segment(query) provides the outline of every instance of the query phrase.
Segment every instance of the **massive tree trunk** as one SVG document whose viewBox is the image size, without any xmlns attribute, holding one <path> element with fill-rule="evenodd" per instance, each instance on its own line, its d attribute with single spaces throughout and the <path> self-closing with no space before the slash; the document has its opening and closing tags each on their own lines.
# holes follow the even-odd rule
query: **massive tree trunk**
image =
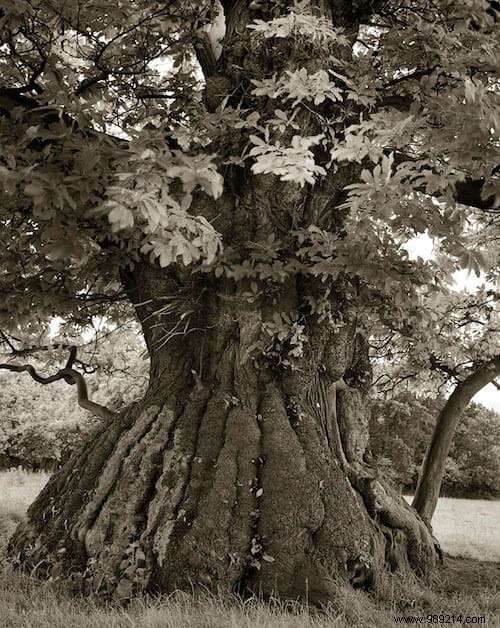
<svg viewBox="0 0 500 628">
<path fill-rule="evenodd" d="M 329 288 L 306 273 L 294 272 L 275 280 L 242 276 L 239 280 L 178 269 L 162 270 L 144 261 L 123 275 L 124 286 L 136 306 L 151 357 L 151 383 L 144 399 L 108 422 L 55 475 L 29 510 L 27 522 L 16 532 L 10 551 L 20 564 L 43 576 L 72 574 L 91 590 L 125 598 L 145 590 L 169 591 L 201 584 L 210 588 L 305 599 L 319 603 L 333 599 L 336 581 L 352 582 L 353 586 L 374 586 L 386 568 L 425 573 L 436 563 L 436 551 L 430 532 L 414 510 L 363 460 L 368 436 L 364 401 L 371 379 L 367 345 L 350 305 L 356 282 L 339 280 Z M 293 229 L 313 224 L 327 214 L 326 230 L 341 232 L 343 212 L 333 208 L 342 202 L 343 187 L 353 180 L 353 165 L 340 168 L 311 191 L 271 175 L 251 176 L 247 168 L 226 167 L 226 191 L 216 204 L 197 197 L 192 211 L 214 220 L 225 244 L 240 254 L 236 261 L 244 265 L 247 241 L 264 244 L 274 237 L 282 241 L 282 256 L 294 257 Z M 252 96 L 248 77 L 279 71 L 305 64 L 312 70 L 327 62 L 326 57 L 300 59 L 288 42 L 250 41 L 248 2 L 224 2 L 227 15 L 226 38 L 217 73 L 206 80 L 206 104 L 213 111 L 227 94 L 243 107 L 260 107 L 261 119 L 274 115 L 274 104 L 259 104 Z M 306 110 L 298 117 L 305 136 L 320 132 L 318 118 Z M 239 155 L 247 139 L 238 131 L 223 140 L 221 148 Z M 264 334 L 274 324 L 276 333 Z"/>
<path fill-rule="evenodd" d="M 349 581 L 355 586 L 373 586 L 385 568 L 425 572 L 435 564 L 435 546 L 427 528 L 412 508 L 363 461 L 368 436 L 364 399 L 371 375 L 364 340 L 352 323 L 339 330 L 310 316 L 307 343 L 293 370 L 252 357 L 252 346 L 258 338 L 262 320 L 285 307 L 283 302 L 268 311 L 241 298 L 210 289 L 193 280 L 181 293 L 171 274 L 145 265 L 128 277 L 128 285 L 142 305 L 138 308 L 152 355 L 151 383 L 145 398 L 108 422 L 56 473 L 29 510 L 28 521 L 17 530 L 9 550 L 20 565 L 42 576 L 72 576 L 90 590 L 122 598 L 147 590 L 169 591 L 199 584 L 218 589 L 306 598 L 314 602 L 326 602 L 334 596 L 333 581 Z M 189 299 L 197 303 L 187 336 L 173 335 L 173 301 Z M 283 292 L 292 308 L 300 297 L 300 286 Z"/>
<path fill-rule="evenodd" d="M 425 455 L 418 483 L 413 502 L 415 508 L 426 522 L 430 525 L 439 497 L 447 457 L 456 428 L 465 410 L 477 393 L 500 374 L 500 356 L 496 356 L 479 367 L 463 380 L 459 382 L 439 414 L 433 434 Z"/>
</svg>

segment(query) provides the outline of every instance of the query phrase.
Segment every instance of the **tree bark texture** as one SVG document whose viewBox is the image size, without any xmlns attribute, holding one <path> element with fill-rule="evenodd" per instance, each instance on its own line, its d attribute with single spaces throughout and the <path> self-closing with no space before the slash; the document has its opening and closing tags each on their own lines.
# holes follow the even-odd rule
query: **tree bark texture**
<svg viewBox="0 0 500 628">
<path fill-rule="evenodd" d="M 481 366 L 466 378 L 459 382 L 439 414 L 433 434 L 423 462 L 419 480 L 413 502 L 413 506 L 424 520 L 430 525 L 438 500 L 445 468 L 446 460 L 456 428 L 465 410 L 474 396 L 485 386 L 494 380 L 500 373 L 500 356 L 496 356 Z"/>
<path fill-rule="evenodd" d="M 250 348 L 257 337 L 265 311 L 241 298 L 214 298 L 209 291 L 188 334 L 173 337 L 154 355 L 150 387 L 144 399 L 109 421 L 55 474 L 29 510 L 28 521 L 17 530 L 9 549 L 18 564 L 44 577 L 71 577 L 90 591 L 126 598 L 144 591 L 187 589 L 199 583 L 210 588 L 327 602 L 334 597 L 334 581 L 350 582 L 355 586 L 373 586 L 386 568 L 425 572 L 434 565 L 436 555 L 431 535 L 421 519 L 363 460 L 368 436 L 364 399 L 371 375 L 365 342 L 352 323 L 339 331 L 310 317 L 305 352 L 293 369 L 284 369 L 252 359 Z M 139 308 L 150 347 L 155 348 L 169 324 L 147 326 L 153 318 L 146 311 L 161 308 L 172 282 L 163 278 L 165 272 L 146 266 L 134 272 L 136 294 L 144 304 L 146 292 L 150 294 L 150 303 Z M 192 285 L 192 296 L 202 293 Z"/>
<path fill-rule="evenodd" d="M 363 460 L 368 436 L 364 401 L 371 379 L 366 342 L 348 305 L 350 286 L 340 280 L 329 291 L 329 308 L 340 325 L 311 311 L 310 299 L 325 297 L 325 285 L 318 279 L 298 273 L 275 283 L 245 278 L 237 281 L 180 268 L 160 269 L 144 261 L 121 277 L 141 321 L 151 359 L 150 387 L 144 399 L 109 421 L 57 472 L 29 510 L 28 521 L 16 531 L 9 553 L 22 566 L 42 576 L 70 576 L 92 591 L 123 598 L 145 591 L 184 589 L 200 584 L 212 589 L 304 599 L 323 604 L 334 598 L 336 582 L 373 587 L 387 568 L 424 573 L 434 566 L 437 554 L 431 534 L 416 512 Z M 353 165 L 344 166 L 310 190 L 270 175 L 251 176 L 246 167 L 226 167 L 225 194 L 216 202 L 197 196 L 192 211 L 214 221 L 226 246 L 241 252 L 249 241 L 260 244 L 273 236 L 282 240 L 294 257 L 292 230 L 312 223 L 331 230 L 342 230 L 342 211 L 333 209 L 343 201 L 343 186 L 353 181 Z M 303 62 L 312 72 L 326 61 L 320 58 L 296 59 L 287 42 L 252 41 L 247 25 L 251 18 L 246 2 L 226 3 L 226 37 L 216 73 L 206 80 L 206 106 L 213 111 L 227 95 L 240 106 L 256 107 L 248 77 L 293 68 Z M 276 314 L 299 312 L 306 337 L 301 350 L 285 366 L 279 358 L 290 346 L 262 349 L 262 329 Z M 220 148 L 221 158 L 240 153 L 246 139 L 238 132 L 225 138 Z M 300 119 L 303 135 L 319 133 L 318 118 L 305 111 Z M 274 115 L 273 103 L 260 105 L 263 118 Z"/>
</svg>

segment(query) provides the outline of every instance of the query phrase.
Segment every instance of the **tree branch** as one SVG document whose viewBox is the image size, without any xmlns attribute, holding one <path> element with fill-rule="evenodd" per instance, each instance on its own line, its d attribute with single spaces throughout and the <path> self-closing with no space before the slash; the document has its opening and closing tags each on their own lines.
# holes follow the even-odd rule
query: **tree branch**
<svg viewBox="0 0 500 628">
<path fill-rule="evenodd" d="M 485 184 L 485 178 L 473 179 L 469 177 L 455 184 L 453 197 L 456 202 L 463 205 L 487 211 L 500 211 L 500 198 L 496 195 L 492 195 L 485 199 L 482 196 L 482 190 Z M 404 162 L 412 162 L 416 159 L 410 155 L 397 151 L 391 151 L 387 150 L 387 153 L 392 152 L 394 156 L 394 162 L 396 166 Z M 497 175 L 500 171 L 500 164 L 492 169 L 490 175 Z M 421 191 L 425 193 L 425 188 Z M 439 197 L 439 192 L 435 194 Z"/>
<path fill-rule="evenodd" d="M 423 462 L 419 480 L 412 505 L 427 524 L 430 524 L 438 499 L 445 467 L 445 463 L 456 428 L 465 409 L 469 404 L 476 393 L 489 383 L 493 382 L 500 373 L 500 354 L 499 354 L 477 368 L 467 377 L 459 382 L 439 414 L 434 431 Z"/>
<path fill-rule="evenodd" d="M 16 348 L 12 343 L 6 336 L 5 332 L 0 331 L 0 338 L 9 348 L 11 352 L 7 355 L 14 357 L 18 357 L 35 354 L 35 353 L 65 349 L 70 350 L 73 346 L 63 343 L 58 343 L 51 345 L 40 345 L 27 347 L 20 349 Z"/>
<path fill-rule="evenodd" d="M 45 385 L 62 380 L 71 385 L 76 385 L 77 389 L 78 403 L 82 408 L 103 419 L 111 419 L 117 414 L 105 406 L 89 400 L 87 388 L 84 377 L 79 372 L 72 368 L 76 359 L 77 347 L 71 347 L 67 362 L 64 368 L 59 370 L 53 375 L 45 377 L 39 374 L 32 365 L 17 365 L 6 363 L 0 363 L 0 369 L 16 372 L 26 372 L 38 383 Z"/>
<path fill-rule="evenodd" d="M 430 370 L 438 371 L 446 375 L 449 379 L 453 379 L 459 381 L 460 377 L 460 373 L 455 369 L 445 364 L 435 355 L 431 354 L 429 357 L 430 365 Z"/>
<path fill-rule="evenodd" d="M 20 348 L 18 348 L 13 344 L 12 340 L 21 343 L 20 339 L 10 336 L 5 332 L 0 329 L 0 347 L 2 343 L 6 344 L 9 349 L 9 353 L 5 354 L 9 357 L 20 357 L 28 355 L 32 355 L 38 353 L 59 350 L 63 349 L 71 351 L 73 348 L 75 351 L 74 358 L 71 364 L 67 365 L 66 368 L 71 368 L 75 365 L 77 365 L 87 374 L 96 372 L 97 368 L 88 363 L 76 358 L 76 346 L 63 343 L 56 343 L 52 345 L 38 345 Z"/>
<path fill-rule="evenodd" d="M 385 90 L 407 80 L 417 80 L 423 77 L 431 74 L 440 66 L 435 65 L 428 68 L 422 68 L 414 71 L 407 74 L 404 74 L 396 78 L 391 80 L 384 85 L 383 88 Z"/>
</svg>

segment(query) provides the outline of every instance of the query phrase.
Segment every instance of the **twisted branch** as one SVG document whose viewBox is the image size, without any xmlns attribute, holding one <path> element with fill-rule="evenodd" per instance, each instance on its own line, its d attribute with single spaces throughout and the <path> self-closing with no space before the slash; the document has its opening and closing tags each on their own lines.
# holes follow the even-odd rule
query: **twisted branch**
<svg viewBox="0 0 500 628">
<path fill-rule="evenodd" d="M 76 358 L 77 348 L 72 345 L 65 367 L 61 369 L 51 376 L 41 376 L 32 365 L 18 365 L 6 363 L 0 363 L 0 369 L 3 369 L 15 372 L 26 372 L 38 383 L 46 385 L 63 379 L 68 385 L 76 385 L 77 389 L 78 404 L 84 409 L 101 418 L 106 419 L 113 418 L 117 414 L 105 406 L 89 400 L 87 388 L 85 380 L 81 373 L 80 373 L 73 368 Z"/>
</svg>

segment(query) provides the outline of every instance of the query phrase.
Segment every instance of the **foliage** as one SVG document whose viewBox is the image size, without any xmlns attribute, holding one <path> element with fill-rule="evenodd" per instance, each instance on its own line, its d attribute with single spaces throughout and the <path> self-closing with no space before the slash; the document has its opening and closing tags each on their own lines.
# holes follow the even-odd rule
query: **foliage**
<svg viewBox="0 0 500 628">
<path fill-rule="evenodd" d="M 382 462 L 382 469 L 398 484 L 406 490 L 414 490 L 418 476 L 419 469 L 438 414 L 444 403 L 444 399 L 419 398 L 410 393 L 401 393 L 392 399 L 386 400 L 380 399 L 372 400 L 370 407 L 370 448 L 377 459 Z M 446 468 L 442 491 L 446 495 L 479 497 L 483 496 L 498 497 L 500 493 L 500 415 L 473 402 L 466 411 L 458 426 L 446 464 Z"/>
<path fill-rule="evenodd" d="M 385 3 L 360 10 L 355 38 L 338 15 L 329 20 L 306 1 L 279 4 L 267 11 L 254 2 L 247 35 L 252 32 L 254 56 L 271 49 L 289 59 L 281 71 L 249 63 L 245 70 L 233 67 L 218 107 L 206 107 L 211 77 L 202 80 L 195 52 L 219 6 L 215 1 L 157 2 L 44 3 L 4 1 L 1 22 L 0 68 L 2 73 L 0 131 L 2 139 L 0 176 L 3 185 L 0 224 L 2 329 L 34 337 L 52 315 L 80 325 L 103 313 L 116 319 L 129 315 L 120 285 L 120 270 L 131 268 L 146 255 L 163 267 L 178 265 L 237 280 L 245 262 L 252 278 L 264 280 L 264 290 L 298 276 L 320 277 L 328 285 L 342 277 L 352 287 L 350 305 L 361 324 L 401 330 L 408 325 L 422 329 L 433 319 L 447 280 L 455 269 L 469 268 L 494 280 L 497 274 L 497 222 L 490 198 L 498 193 L 498 13 L 486 0 Z M 273 229 L 274 261 L 253 266 L 247 244 L 218 231 L 217 217 L 234 193 L 230 183 L 238 172 L 262 182 L 269 176 L 289 185 L 294 202 L 284 208 L 293 226 L 281 243 L 279 229 Z M 440 255 L 432 260 L 410 260 L 403 245 L 423 232 L 434 239 Z M 319 213 L 305 211 L 307 188 L 312 189 L 323 207 Z M 332 195 L 338 199 L 332 207 L 325 200 Z"/>
<path fill-rule="evenodd" d="M 500 339 L 500 325 L 498 303 L 499 297 L 493 286 L 483 286 L 472 293 L 450 290 L 445 294 L 431 295 L 426 298 L 426 308 L 430 318 L 425 326 L 415 325 L 410 321 L 406 321 L 403 329 L 382 334 L 373 340 L 372 351 L 378 376 L 376 382 L 379 389 L 387 392 L 406 380 L 411 379 L 413 387 L 432 394 L 438 386 L 440 390 L 465 379 L 483 364 L 498 355 Z"/>
<path fill-rule="evenodd" d="M 0 401 L 2 409 L 0 416 L 0 463 L 3 468 L 21 464 L 33 468 L 48 468 L 60 461 L 65 447 L 78 439 L 78 431 L 86 422 L 85 413 L 74 404 L 73 411 L 67 412 L 72 405 L 69 400 L 72 390 L 65 384 L 55 384 L 49 387 L 42 387 L 30 379 L 27 375 L 22 377 L 10 373 L 0 372 Z"/>
<path fill-rule="evenodd" d="M 473 404 L 472 408 L 466 413 L 464 421 L 459 424 L 453 442 L 449 458 L 454 462 L 448 465 L 445 472 L 445 489 L 449 495 L 493 495 L 498 496 L 500 487 L 500 423 L 498 414 L 484 409 L 477 405 Z"/>
</svg>

